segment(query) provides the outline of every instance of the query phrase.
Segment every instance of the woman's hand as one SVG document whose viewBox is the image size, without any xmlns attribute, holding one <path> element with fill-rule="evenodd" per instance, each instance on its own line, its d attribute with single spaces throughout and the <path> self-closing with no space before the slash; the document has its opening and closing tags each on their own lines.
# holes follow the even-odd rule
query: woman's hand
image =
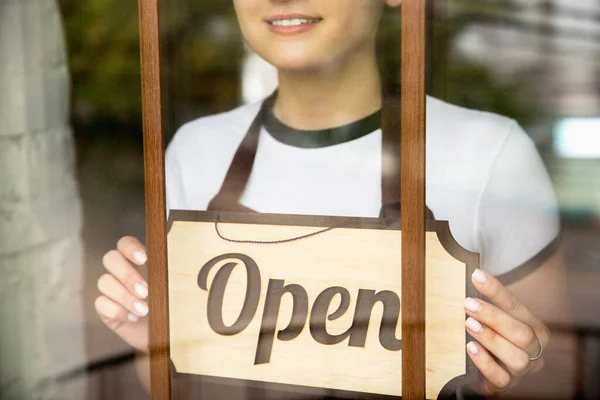
<svg viewBox="0 0 600 400">
<path fill-rule="evenodd" d="M 466 330 L 475 340 L 467 345 L 468 354 L 484 377 L 473 389 L 482 395 L 497 395 L 506 392 L 527 375 L 543 369 L 544 362 L 542 357 L 534 360 L 550 341 L 550 332 L 546 325 L 538 319 L 523 305 L 495 278 L 480 270 L 476 270 L 472 277 L 472 282 L 480 293 L 489 299 L 489 302 L 478 299 L 467 298 L 464 303 L 466 313 L 470 316 L 466 321 Z"/>
<path fill-rule="evenodd" d="M 146 262 L 146 255 L 144 246 L 135 238 L 126 236 L 120 239 L 117 245 L 117 249 L 107 252 L 103 258 L 103 264 L 108 273 L 100 277 L 97 284 L 102 295 L 95 300 L 95 307 L 103 322 L 125 341 L 138 350 L 147 353 L 148 349 L 148 326 L 146 317 L 148 313 L 148 307 L 145 300 L 148 295 L 148 287 L 137 267 L 143 266 Z"/>
</svg>

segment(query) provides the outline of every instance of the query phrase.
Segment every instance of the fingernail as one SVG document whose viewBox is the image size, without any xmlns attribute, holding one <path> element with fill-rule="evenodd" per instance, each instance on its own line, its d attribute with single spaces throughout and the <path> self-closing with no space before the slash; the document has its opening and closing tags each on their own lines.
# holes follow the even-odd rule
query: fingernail
<svg viewBox="0 0 600 400">
<path fill-rule="evenodd" d="M 128 320 L 132 322 L 136 322 L 139 321 L 138 317 L 131 313 L 128 316 Z"/>
<path fill-rule="evenodd" d="M 133 306 L 135 310 L 138 314 L 139 315 L 143 317 L 147 315 L 148 313 L 148 307 L 145 302 L 137 301 L 133 303 Z"/>
<path fill-rule="evenodd" d="M 473 312 L 478 312 L 482 309 L 482 305 L 477 301 L 474 299 L 470 298 L 466 298 L 463 303 L 463 306 L 469 310 Z"/>
<path fill-rule="evenodd" d="M 133 256 L 134 260 L 140 265 L 142 265 L 146 263 L 147 259 L 146 253 L 140 250 L 136 250 L 135 252 L 134 250 Z"/>
<path fill-rule="evenodd" d="M 465 324 L 470 330 L 476 333 L 480 333 L 481 332 L 483 328 L 481 324 L 476 320 L 470 317 L 466 320 Z"/>
<path fill-rule="evenodd" d="M 472 275 L 472 276 L 475 280 L 481 284 L 483 284 L 487 283 L 488 279 L 485 273 L 479 269 L 476 269 Z"/>
<path fill-rule="evenodd" d="M 144 299 L 148 296 L 148 288 L 146 283 L 135 283 L 133 287 L 136 294 L 139 298 Z"/>
<path fill-rule="evenodd" d="M 467 347 L 468 351 L 472 354 L 476 354 L 478 353 L 478 349 L 474 342 L 469 342 L 466 347 Z"/>
</svg>

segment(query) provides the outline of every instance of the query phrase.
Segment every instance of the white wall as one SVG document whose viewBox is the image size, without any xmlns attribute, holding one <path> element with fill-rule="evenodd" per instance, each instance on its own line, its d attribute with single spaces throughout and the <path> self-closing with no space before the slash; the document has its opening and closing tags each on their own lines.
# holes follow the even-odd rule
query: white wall
<svg viewBox="0 0 600 400">
<path fill-rule="evenodd" d="M 61 20 L 55 0 L 1 0 L 0 6 L 0 322 L 0 399 L 84 399 L 85 384 L 81 379 L 66 385 L 52 384 L 52 377 L 85 364 L 81 300 L 82 264 L 82 244 L 79 234 L 81 226 L 81 210 L 75 175 L 73 138 L 69 125 L 70 90 Z"/>
</svg>

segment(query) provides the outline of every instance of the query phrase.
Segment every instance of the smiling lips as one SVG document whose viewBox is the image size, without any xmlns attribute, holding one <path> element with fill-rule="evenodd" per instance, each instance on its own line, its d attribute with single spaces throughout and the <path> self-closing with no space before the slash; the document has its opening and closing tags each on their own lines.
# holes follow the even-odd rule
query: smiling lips
<svg viewBox="0 0 600 400">
<path fill-rule="evenodd" d="M 314 28 L 323 19 L 300 14 L 286 14 L 284 15 L 276 15 L 269 18 L 266 21 L 268 27 L 271 32 L 282 35 L 292 35 L 306 32 Z"/>
</svg>

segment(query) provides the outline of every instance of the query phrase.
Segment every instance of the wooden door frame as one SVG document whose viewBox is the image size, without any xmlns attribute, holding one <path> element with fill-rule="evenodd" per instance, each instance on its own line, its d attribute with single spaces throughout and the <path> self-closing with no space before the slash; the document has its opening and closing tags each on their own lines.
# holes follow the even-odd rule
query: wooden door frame
<svg viewBox="0 0 600 400">
<path fill-rule="evenodd" d="M 425 132 L 426 100 L 425 93 L 426 49 L 426 0 L 404 0 L 402 4 L 401 35 L 401 104 L 402 108 L 401 151 L 402 177 L 401 181 L 402 225 L 402 336 L 403 343 L 402 362 L 402 386 L 403 400 L 425 399 L 425 176 Z M 142 87 L 146 222 L 146 240 L 148 256 L 149 306 L 149 339 L 152 399 L 171 400 L 171 388 L 169 338 L 166 209 L 163 118 L 161 81 L 160 33 L 159 0 L 139 0 L 140 46 Z"/>
<path fill-rule="evenodd" d="M 170 359 L 168 301 L 168 276 L 167 271 L 165 170 L 164 157 L 165 146 L 163 124 L 160 43 L 159 0 L 139 0 L 140 52 L 141 62 L 143 131 L 146 219 L 146 244 L 148 257 L 149 311 L 149 337 L 151 398 L 157 399 L 171 400 L 171 377 L 169 365 Z"/>
<path fill-rule="evenodd" d="M 406 400 L 425 399 L 425 217 L 426 213 L 425 198 L 425 172 L 426 82 L 426 0 L 403 0 L 402 5 L 401 33 L 401 172 L 402 236 L 402 338 L 403 342 L 402 361 L 402 397 Z"/>
</svg>

